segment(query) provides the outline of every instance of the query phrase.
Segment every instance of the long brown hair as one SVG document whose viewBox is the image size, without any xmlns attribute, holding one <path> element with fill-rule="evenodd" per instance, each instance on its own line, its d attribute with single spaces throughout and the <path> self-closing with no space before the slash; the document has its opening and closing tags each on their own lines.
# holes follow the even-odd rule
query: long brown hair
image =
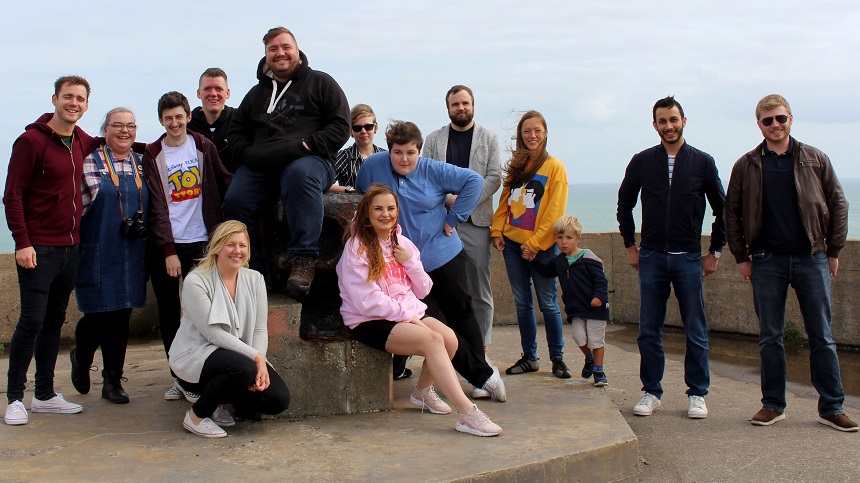
<svg viewBox="0 0 860 483">
<path fill-rule="evenodd" d="M 384 258 L 377 234 L 370 222 L 370 211 L 373 200 L 376 196 L 389 194 L 394 197 L 398 218 L 396 218 L 390 234 L 390 238 L 393 245 L 397 245 L 396 227 L 399 216 L 399 202 L 395 193 L 389 186 L 381 184 L 373 184 L 365 193 L 359 203 L 349 231 L 345 233 L 344 240 L 348 244 L 350 238 L 354 237 L 359 241 L 358 255 L 366 254 L 369 266 L 367 282 L 372 282 L 383 277 L 385 266 Z"/>
<path fill-rule="evenodd" d="M 506 173 L 505 186 L 509 188 L 519 185 L 533 177 L 549 157 L 546 147 L 546 137 L 539 147 L 539 152 L 535 160 L 530 158 L 531 154 L 524 142 L 522 132 L 522 127 L 525 121 L 532 118 L 537 118 L 543 126 L 544 130 L 548 132 L 546 120 L 539 111 L 532 110 L 528 110 L 521 118 L 517 125 L 516 148 L 506 166 Z"/>
</svg>

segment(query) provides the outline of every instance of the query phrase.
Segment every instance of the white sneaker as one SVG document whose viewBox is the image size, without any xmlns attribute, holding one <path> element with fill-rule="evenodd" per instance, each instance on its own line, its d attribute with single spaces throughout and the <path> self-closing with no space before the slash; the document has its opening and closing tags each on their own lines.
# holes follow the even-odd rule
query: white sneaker
<svg viewBox="0 0 860 483">
<path fill-rule="evenodd" d="M 488 399 L 492 396 L 490 392 L 483 388 L 474 387 L 471 394 L 473 399 Z"/>
<path fill-rule="evenodd" d="M 463 432 L 479 436 L 496 436 L 502 432 L 502 428 L 491 421 L 488 416 L 473 404 L 467 413 L 461 413 L 458 421 L 455 427 L 456 431 Z"/>
<path fill-rule="evenodd" d="M 81 405 L 66 401 L 60 393 L 57 393 L 54 397 L 46 401 L 42 401 L 35 398 L 35 395 L 31 402 L 31 410 L 35 413 L 48 413 L 69 414 L 80 413 L 83 409 Z"/>
<path fill-rule="evenodd" d="M 708 414 L 708 410 L 706 406 L 705 401 L 703 396 L 699 396 L 691 395 L 689 397 L 688 418 L 695 419 L 702 419 L 706 418 Z"/>
<path fill-rule="evenodd" d="M 506 402 L 506 390 L 504 382 L 500 376 L 498 368 L 493 367 L 493 372 L 490 378 L 485 383 L 483 389 L 489 392 L 491 396 L 501 402 Z"/>
<path fill-rule="evenodd" d="M 638 416 L 649 416 L 662 405 L 659 398 L 649 393 L 645 393 L 637 405 L 635 405 L 633 409 L 633 413 Z"/>
<path fill-rule="evenodd" d="M 26 408 L 19 399 L 8 404 L 5 414 L 5 423 L 9 425 L 23 425 L 28 423 L 28 414 Z"/>
<path fill-rule="evenodd" d="M 183 423 L 183 427 L 190 432 L 201 437 L 212 438 L 217 438 L 226 437 L 227 433 L 209 418 L 203 418 L 199 424 L 194 424 L 190 415 L 191 410 L 187 410 Z"/>
<path fill-rule="evenodd" d="M 220 426 L 225 427 L 231 427 L 235 425 L 235 420 L 231 414 L 226 404 L 220 404 L 213 413 L 211 417 L 214 422 Z"/>
</svg>

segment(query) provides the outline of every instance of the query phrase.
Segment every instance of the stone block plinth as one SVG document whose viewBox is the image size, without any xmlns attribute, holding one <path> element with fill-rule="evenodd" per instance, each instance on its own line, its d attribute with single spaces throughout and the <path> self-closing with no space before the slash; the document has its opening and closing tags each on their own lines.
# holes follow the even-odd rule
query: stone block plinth
<svg viewBox="0 0 860 483">
<path fill-rule="evenodd" d="M 287 297 L 270 293 L 268 328 L 269 336 L 268 359 L 285 381 L 292 394 L 291 406 L 281 417 L 294 417 L 386 411 L 391 409 L 392 393 L 392 367 L 390 355 L 353 340 L 309 341 L 300 338 L 300 322 L 302 315 L 302 305 Z"/>
</svg>

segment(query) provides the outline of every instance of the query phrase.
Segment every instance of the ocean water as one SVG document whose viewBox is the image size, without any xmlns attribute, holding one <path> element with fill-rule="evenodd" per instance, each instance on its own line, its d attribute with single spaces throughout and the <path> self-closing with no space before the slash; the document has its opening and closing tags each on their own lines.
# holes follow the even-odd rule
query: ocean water
<svg viewBox="0 0 860 483">
<path fill-rule="evenodd" d="M 616 220 L 617 194 L 619 183 L 571 184 L 566 214 L 577 216 L 582 222 L 586 232 L 603 232 L 618 231 L 618 225 Z M 847 199 L 849 203 L 849 227 L 848 237 L 853 238 L 860 238 L 860 183 L 860 178 L 848 178 L 840 180 Z M 0 210 L 0 252 L 14 252 L 14 244 L 5 219 L 5 210 Z M 704 233 L 709 233 L 713 218 L 708 207 L 706 219 L 703 228 Z M 640 205 L 636 206 L 634 213 L 638 228 L 641 220 Z"/>
</svg>

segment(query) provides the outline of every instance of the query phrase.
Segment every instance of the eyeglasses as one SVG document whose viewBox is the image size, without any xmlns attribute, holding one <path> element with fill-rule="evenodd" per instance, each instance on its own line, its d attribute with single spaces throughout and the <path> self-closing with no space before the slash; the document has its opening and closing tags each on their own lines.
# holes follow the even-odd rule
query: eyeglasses
<svg viewBox="0 0 860 483">
<path fill-rule="evenodd" d="M 786 124 L 789 118 L 789 115 L 782 114 L 780 115 L 773 116 L 762 118 L 759 122 L 764 126 L 771 126 L 775 120 L 781 124 Z"/>
<path fill-rule="evenodd" d="M 120 133 L 124 128 L 129 132 L 136 132 L 137 125 L 133 123 L 126 124 L 118 123 L 112 123 L 107 125 Z"/>
<path fill-rule="evenodd" d="M 371 123 L 373 124 L 357 125 L 353 125 L 352 128 L 353 132 L 358 133 L 364 130 L 368 132 L 370 132 L 374 129 L 377 124 L 375 123 Z"/>
</svg>

